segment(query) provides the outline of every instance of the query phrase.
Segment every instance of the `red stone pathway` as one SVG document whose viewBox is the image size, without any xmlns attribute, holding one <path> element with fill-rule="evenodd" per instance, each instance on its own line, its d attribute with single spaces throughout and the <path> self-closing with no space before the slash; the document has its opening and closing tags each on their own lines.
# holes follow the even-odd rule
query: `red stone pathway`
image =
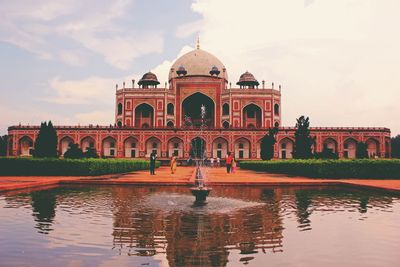
<svg viewBox="0 0 400 267">
<path fill-rule="evenodd" d="M 99 177 L 70 177 L 66 176 L 54 177 L 19 177 L 15 176 L 9 177 L 0 177 L 0 191 L 12 190 L 46 186 L 55 186 L 59 184 L 144 184 L 167 185 L 188 185 L 193 183 L 195 167 L 178 167 L 177 171 L 173 176 L 168 167 L 161 167 L 156 170 L 156 175 L 150 175 L 148 171 L 140 171 L 124 174 L 97 176 Z M 206 175 L 208 183 L 212 185 L 333 185 L 348 184 L 358 186 L 382 189 L 398 192 L 400 192 L 400 180 L 375 180 L 347 179 L 343 180 L 313 179 L 302 177 L 291 177 L 284 175 L 258 172 L 247 170 L 238 170 L 233 174 L 226 174 L 225 168 L 213 168 L 208 170 Z"/>
</svg>

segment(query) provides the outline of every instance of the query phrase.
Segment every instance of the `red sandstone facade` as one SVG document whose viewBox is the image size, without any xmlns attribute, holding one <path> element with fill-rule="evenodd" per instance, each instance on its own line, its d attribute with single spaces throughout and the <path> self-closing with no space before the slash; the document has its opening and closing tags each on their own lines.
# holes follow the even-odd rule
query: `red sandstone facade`
<svg viewBox="0 0 400 267">
<path fill-rule="evenodd" d="M 124 158 L 143 158 L 155 150 L 160 158 L 168 158 L 175 154 L 182 158 L 188 158 L 194 146 L 201 144 L 196 149 L 210 157 L 224 157 L 228 151 L 233 151 L 238 159 L 256 159 L 260 157 L 260 141 L 270 127 L 280 126 L 275 147 L 275 158 L 292 158 L 295 128 L 281 127 L 281 88 L 275 89 L 273 83 L 270 88 L 266 88 L 265 81 L 260 85 L 251 73 L 246 72 L 240 77 L 237 88 L 231 88 L 225 66 L 214 56 L 198 48 L 178 59 L 170 69 L 168 86 L 159 89 L 157 77 L 152 73 L 146 73 L 136 86 L 133 80 L 131 88 L 116 88 L 115 126 L 106 127 L 102 126 L 57 126 L 60 156 L 64 154 L 71 142 L 79 144 L 84 151 L 93 146 L 101 156 Z M 311 128 L 312 135 L 316 137 L 315 151 L 320 151 L 327 146 L 342 157 L 354 158 L 356 142 L 367 142 L 370 157 L 390 157 L 390 130 L 386 128 L 321 128 Z M 28 126 L 11 126 L 8 130 L 10 138 L 9 149 L 9 156 L 29 156 L 40 127 Z M 206 110 L 206 119 L 202 120 L 200 114 L 202 104 Z"/>
</svg>

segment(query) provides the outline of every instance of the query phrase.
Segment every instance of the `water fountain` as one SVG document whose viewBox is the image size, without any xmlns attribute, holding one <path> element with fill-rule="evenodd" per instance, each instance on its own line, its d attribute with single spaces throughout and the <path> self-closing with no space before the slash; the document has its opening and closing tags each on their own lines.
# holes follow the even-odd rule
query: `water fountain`
<svg viewBox="0 0 400 267">
<path fill-rule="evenodd" d="M 206 186 L 205 181 L 203 174 L 202 169 L 205 165 L 205 161 L 204 154 L 206 153 L 201 153 L 200 158 L 200 160 L 196 160 L 195 186 L 190 188 L 191 192 L 195 197 L 195 205 L 205 205 L 206 203 L 206 199 L 212 189 L 212 188 Z M 202 132 L 206 126 L 206 109 L 204 105 L 202 105 L 201 108 L 201 121 L 200 132 Z"/>
</svg>

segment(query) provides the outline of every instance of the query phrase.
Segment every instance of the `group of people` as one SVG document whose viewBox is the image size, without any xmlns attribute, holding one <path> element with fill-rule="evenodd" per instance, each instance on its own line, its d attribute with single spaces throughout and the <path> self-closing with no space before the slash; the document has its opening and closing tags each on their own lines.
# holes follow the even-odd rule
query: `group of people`
<svg viewBox="0 0 400 267">
<path fill-rule="evenodd" d="M 226 157 L 226 167 L 227 173 L 235 173 L 237 167 L 237 163 L 235 158 L 233 154 L 229 151 Z M 157 153 L 153 151 L 150 155 L 150 173 L 151 175 L 155 175 L 155 169 L 156 165 Z M 170 162 L 171 174 L 175 174 L 177 167 L 177 156 L 173 155 L 171 158 Z M 216 159 L 212 158 L 209 159 L 210 165 L 210 167 L 220 167 L 220 159 L 218 156 Z M 190 157 L 189 160 L 193 161 Z"/>
</svg>

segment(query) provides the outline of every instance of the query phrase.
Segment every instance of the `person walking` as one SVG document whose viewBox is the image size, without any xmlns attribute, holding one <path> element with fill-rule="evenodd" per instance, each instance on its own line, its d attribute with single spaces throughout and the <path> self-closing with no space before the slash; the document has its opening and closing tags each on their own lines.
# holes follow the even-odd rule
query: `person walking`
<svg viewBox="0 0 400 267">
<path fill-rule="evenodd" d="M 214 158 L 210 158 L 210 167 L 213 168 L 214 166 Z"/>
<path fill-rule="evenodd" d="M 232 158 L 231 152 L 228 152 L 226 159 L 226 165 L 227 173 L 230 173 L 231 172 L 232 162 L 233 156 Z"/>
<path fill-rule="evenodd" d="M 150 173 L 151 175 L 155 175 L 155 168 L 157 155 L 156 152 L 153 151 L 150 155 Z"/>
<path fill-rule="evenodd" d="M 232 160 L 232 162 L 231 173 L 235 173 L 236 167 L 237 167 L 237 163 L 235 158 L 233 155 Z"/>
<path fill-rule="evenodd" d="M 216 164 L 217 166 L 215 167 L 220 167 L 220 159 L 218 156 L 216 160 Z"/>
<path fill-rule="evenodd" d="M 173 155 L 171 159 L 170 166 L 171 170 L 171 174 L 174 174 L 176 172 L 177 164 L 177 159 L 176 155 Z"/>
</svg>

